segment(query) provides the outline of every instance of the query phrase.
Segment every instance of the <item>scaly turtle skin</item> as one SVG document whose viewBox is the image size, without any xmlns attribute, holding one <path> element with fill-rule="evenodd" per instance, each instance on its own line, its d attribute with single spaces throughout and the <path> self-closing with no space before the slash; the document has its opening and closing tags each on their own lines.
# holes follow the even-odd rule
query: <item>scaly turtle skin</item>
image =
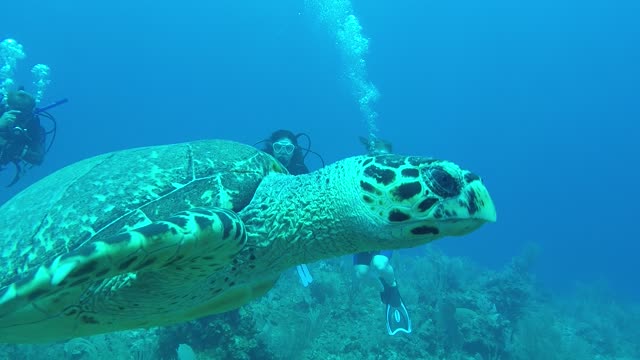
<svg viewBox="0 0 640 360">
<path fill-rule="evenodd" d="M 495 219 L 495 208 L 479 177 L 448 161 L 393 155 L 351 157 L 312 173 L 298 176 L 288 175 L 274 158 L 249 146 L 228 141 L 210 140 L 127 150 L 98 156 L 71 165 L 39 181 L 0 207 L 2 253 L 0 277 L 0 342 L 11 343 L 46 342 L 134 328 L 168 325 L 234 309 L 269 291 L 281 272 L 296 265 L 358 252 L 413 247 L 439 238 L 466 234 Z"/>
</svg>

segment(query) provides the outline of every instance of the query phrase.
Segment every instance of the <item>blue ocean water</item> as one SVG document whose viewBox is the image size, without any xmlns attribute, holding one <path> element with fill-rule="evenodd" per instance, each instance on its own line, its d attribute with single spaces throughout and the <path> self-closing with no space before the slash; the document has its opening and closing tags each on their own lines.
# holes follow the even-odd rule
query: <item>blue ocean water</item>
<svg viewBox="0 0 640 360">
<path fill-rule="evenodd" d="M 394 142 L 395 152 L 448 158 L 480 174 L 493 194 L 500 220 L 465 238 L 441 240 L 437 245 L 452 256 L 466 256 L 487 266 L 500 267 L 532 242 L 541 248 L 535 274 L 547 285 L 560 290 L 581 282 L 603 281 L 624 296 L 640 297 L 637 260 L 640 249 L 636 227 L 639 192 L 637 182 L 640 76 L 640 3 L 633 1 L 468 1 L 446 2 L 404 1 L 366 2 L 353 0 L 353 7 L 369 45 L 366 79 L 377 87 L 381 98 L 371 104 L 378 115 L 379 136 Z M 16 78 L 30 84 L 29 68 L 40 61 L 52 67 L 52 81 L 44 102 L 68 96 L 70 102 L 52 111 L 58 120 L 58 137 L 43 166 L 33 169 L 15 186 L 0 192 L 2 202 L 29 184 L 59 168 L 86 157 L 118 149 L 207 138 L 226 138 L 254 144 L 279 127 L 309 133 L 315 150 L 328 162 L 365 151 L 356 138 L 368 131 L 348 76 L 339 44 L 307 10 L 303 1 L 181 1 L 45 2 L 26 0 L 3 3 L 0 38 L 14 38 L 24 45 L 28 57 L 20 62 Z M 0 181 L 10 182 L 12 171 L 2 171 Z M 317 168 L 321 162 L 310 157 L 309 166 Z"/>
</svg>

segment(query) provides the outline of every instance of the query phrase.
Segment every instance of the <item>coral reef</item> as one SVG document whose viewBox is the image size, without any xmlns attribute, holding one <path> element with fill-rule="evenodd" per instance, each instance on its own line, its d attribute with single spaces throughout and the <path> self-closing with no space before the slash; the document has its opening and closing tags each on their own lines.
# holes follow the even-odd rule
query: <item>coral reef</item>
<svg viewBox="0 0 640 360">
<path fill-rule="evenodd" d="M 0 359 L 28 358 L 33 359 L 179 359 L 176 348 L 185 343 L 195 351 L 197 359 L 315 360 L 320 359 L 446 359 L 450 360 L 541 359 L 640 359 L 640 327 L 640 305 L 621 303 L 602 285 L 581 286 L 569 297 L 553 297 L 537 283 L 531 273 L 531 266 L 536 257 L 536 249 L 530 248 L 499 271 L 483 269 L 464 259 L 447 257 L 430 245 L 421 256 L 398 251 L 393 258 L 401 293 L 413 320 L 413 333 L 387 336 L 384 322 L 383 305 L 380 300 L 381 286 L 375 278 L 356 280 L 349 257 L 309 265 L 315 281 L 308 287 L 301 286 L 293 269 L 283 274 L 275 287 L 264 296 L 238 310 L 169 327 L 109 334 L 52 345 L 0 345 Z"/>
</svg>

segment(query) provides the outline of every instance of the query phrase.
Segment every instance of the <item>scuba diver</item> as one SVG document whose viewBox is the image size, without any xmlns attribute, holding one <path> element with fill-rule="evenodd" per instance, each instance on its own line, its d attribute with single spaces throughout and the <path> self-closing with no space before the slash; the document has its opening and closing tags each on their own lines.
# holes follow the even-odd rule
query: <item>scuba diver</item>
<svg viewBox="0 0 640 360">
<path fill-rule="evenodd" d="M 311 139 L 307 134 L 303 133 L 295 134 L 288 130 L 281 129 L 273 132 L 270 137 L 255 144 L 255 146 L 261 143 L 265 143 L 263 151 L 275 157 L 288 171 L 291 175 L 297 175 L 309 173 L 309 169 L 304 162 L 308 154 L 312 153 L 319 157 L 324 168 L 324 159 L 317 153 L 310 149 L 311 145 Z M 313 280 L 313 279 L 306 264 L 301 264 L 296 267 L 298 274 L 303 286 L 307 287 Z M 298 138 L 305 137 L 307 141 L 307 146 L 305 149 L 298 144 Z"/>
<path fill-rule="evenodd" d="M 410 333 L 412 330 L 410 317 L 399 293 L 395 276 L 394 270 L 390 263 L 393 252 L 389 250 L 357 253 L 353 255 L 353 262 L 357 277 L 361 278 L 368 274 L 371 268 L 375 269 L 384 290 L 380 293 L 381 300 L 385 306 L 386 326 L 389 335 L 394 335 L 399 332 Z M 375 138 L 370 140 L 360 136 L 360 141 L 367 149 L 369 155 L 382 155 L 392 153 L 392 144 L 386 141 Z"/>
<path fill-rule="evenodd" d="M 9 164 L 14 164 L 16 172 L 13 179 L 8 186 L 14 185 L 29 167 L 41 165 L 55 138 L 56 126 L 55 118 L 49 114 L 48 110 L 67 101 L 67 99 L 63 99 L 44 108 L 37 108 L 35 98 L 21 87 L 18 91 L 8 91 L 6 97 L 0 100 L 0 172 Z M 53 122 L 53 128 L 48 131 L 41 125 L 40 116 L 44 116 Z M 52 134 L 50 142 L 46 146 L 46 139 L 48 134 Z"/>
<path fill-rule="evenodd" d="M 392 154 L 392 144 L 385 140 L 377 138 L 370 140 L 361 136 L 360 135 L 359 139 L 361 143 L 365 146 L 369 155 L 373 155 Z"/>
<path fill-rule="evenodd" d="M 263 151 L 275 157 L 292 175 L 296 175 L 309 173 L 309 170 L 304 162 L 306 156 L 310 150 L 305 148 L 306 153 L 303 153 L 303 149 L 298 145 L 298 138 L 305 135 L 310 145 L 309 136 L 303 133 L 295 135 L 290 131 L 281 129 L 273 132 L 269 138 L 262 141 L 266 143 Z"/>
</svg>

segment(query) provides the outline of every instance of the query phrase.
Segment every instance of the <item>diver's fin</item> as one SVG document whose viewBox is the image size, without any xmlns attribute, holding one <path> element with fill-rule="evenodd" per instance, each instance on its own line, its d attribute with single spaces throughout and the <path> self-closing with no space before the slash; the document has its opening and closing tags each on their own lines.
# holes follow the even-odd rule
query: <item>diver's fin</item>
<svg viewBox="0 0 640 360">
<path fill-rule="evenodd" d="M 306 264 L 301 264 L 296 266 L 297 272 L 304 287 L 307 287 L 312 281 L 313 283 L 313 279 L 308 268 Z"/>
<path fill-rule="evenodd" d="M 410 317 L 399 293 L 397 286 L 389 286 L 384 280 L 380 279 L 385 289 L 381 293 L 381 300 L 386 305 L 385 310 L 387 331 L 389 335 L 394 335 L 399 332 L 403 332 L 409 334 L 412 330 Z"/>
</svg>

